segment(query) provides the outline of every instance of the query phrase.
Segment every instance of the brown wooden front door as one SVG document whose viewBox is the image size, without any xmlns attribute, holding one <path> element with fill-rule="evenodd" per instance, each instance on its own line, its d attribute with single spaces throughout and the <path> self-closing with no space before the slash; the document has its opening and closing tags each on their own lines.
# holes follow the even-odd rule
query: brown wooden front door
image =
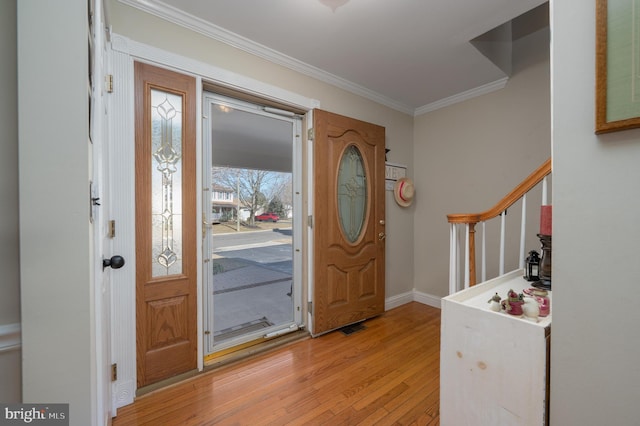
<svg viewBox="0 0 640 426">
<path fill-rule="evenodd" d="M 314 247 L 313 334 L 316 335 L 384 313 L 385 293 L 385 184 L 385 128 L 320 110 L 314 110 L 314 210 L 313 221 Z"/>
<path fill-rule="evenodd" d="M 196 184 L 196 154 L 195 147 L 196 113 L 195 78 L 141 63 L 135 63 L 135 90 L 136 246 L 136 298 L 137 386 L 141 387 L 197 368 L 197 319 Z"/>
</svg>

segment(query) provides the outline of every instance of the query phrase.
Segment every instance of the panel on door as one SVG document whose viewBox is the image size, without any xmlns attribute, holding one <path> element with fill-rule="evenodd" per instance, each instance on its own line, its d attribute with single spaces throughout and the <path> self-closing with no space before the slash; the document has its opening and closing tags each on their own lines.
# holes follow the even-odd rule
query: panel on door
<svg viewBox="0 0 640 426">
<path fill-rule="evenodd" d="M 319 110 L 314 110 L 314 212 L 313 217 L 314 253 L 313 334 L 316 335 L 384 313 L 385 291 L 385 192 L 384 183 L 385 129 L 380 126 Z"/>
<path fill-rule="evenodd" d="M 137 62 L 135 66 L 136 170 L 136 301 L 137 385 L 141 387 L 197 368 L 197 279 L 196 224 L 195 78 Z"/>
</svg>

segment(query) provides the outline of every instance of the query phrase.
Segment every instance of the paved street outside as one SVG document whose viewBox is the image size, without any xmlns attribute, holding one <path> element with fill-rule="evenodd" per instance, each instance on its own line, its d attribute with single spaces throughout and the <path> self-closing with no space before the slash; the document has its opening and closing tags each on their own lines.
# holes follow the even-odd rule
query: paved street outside
<svg viewBox="0 0 640 426">
<path fill-rule="evenodd" d="M 214 341 L 219 342 L 274 325 L 287 323 L 293 320 L 292 291 L 292 260 L 291 223 L 260 223 L 261 230 L 237 232 L 214 232 L 212 257 L 213 273 L 214 315 Z"/>
<path fill-rule="evenodd" d="M 240 233 L 260 231 L 264 230 L 283 229 L 289 229 L 292 227 L 292 223 L 291 219 L 285 219 L 275 222 L 261 221 L 263 222 L 256 221 L 254 225 L 245 224 L 241 223 L 239 230 Z M 213 235 L 232 234 L 237 234 L 238 225 L 235 221 L 218 223 L 213 225 Z"/>
</svg>

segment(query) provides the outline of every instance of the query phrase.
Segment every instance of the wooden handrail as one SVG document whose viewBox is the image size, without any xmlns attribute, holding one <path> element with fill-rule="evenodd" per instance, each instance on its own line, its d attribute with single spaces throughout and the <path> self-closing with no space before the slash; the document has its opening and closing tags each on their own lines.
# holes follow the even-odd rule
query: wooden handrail
<svg viewBox="0 0 640 426">
<path fill-rule="evenodd" d="M 491 219 L 498 216 L 526 194 L 529 191 L 544 179 L 544 177 L 551 173 L 551 158 L 549 158 L 530 175 L 517 186 L 508 194 L 504 197 L 494 206 L 490 209 L 480 213 L 454 214 L 447 215 L 448 223 L 465 223 L 474 224 Z"/>
<path fill-rule="evenodd" d="M 469 257 L 469 286 L 476 285 L 475 242 L 475 224 L 486 221 L 496 217 L 501 214 L 533 188 L 551 173 L 551 157 L 540 166 L 494 206 L 490 209 L 480 213 L 462 214 L 447 214 L 448 222 L 452 224 L 468 224 L 469 235 L 467 244 L 469 249 L 468 255 Z"/>
</svg>

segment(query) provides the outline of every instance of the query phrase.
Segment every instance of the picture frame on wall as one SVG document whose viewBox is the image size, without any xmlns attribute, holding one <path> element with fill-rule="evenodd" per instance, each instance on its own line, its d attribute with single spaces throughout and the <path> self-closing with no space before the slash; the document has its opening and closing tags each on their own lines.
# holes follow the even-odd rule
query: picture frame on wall
<svg viewBox="0 0 640 426">
<path fill-rule="evenodd" d="M 599 134 L 640 127 L 640 2 L 633 0 L 596 0 L 596 118 L 595 133 Z"/>
</svg>

